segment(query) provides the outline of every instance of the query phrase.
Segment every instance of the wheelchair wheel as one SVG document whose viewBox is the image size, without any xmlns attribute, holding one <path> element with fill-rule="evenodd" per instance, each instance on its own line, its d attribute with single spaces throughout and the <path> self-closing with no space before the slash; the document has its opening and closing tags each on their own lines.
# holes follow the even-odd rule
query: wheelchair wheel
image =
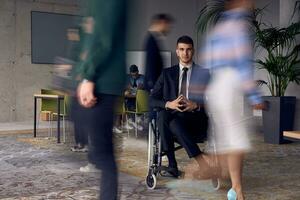
<svg viewBox="0 0 300 200">
<path fill-rule="evenodd" d="M 222 179 L 218 178 L 216 179 L 212 179 L 212 185 L 214 189 L 215 190 L 219 190 L 223 189 L 227 190 L 231 188 L 231 183 L 230 179 Z"/>
<path fill-rule="evenodd" d="M 220 179 L 212 179 L 211 182 L 214 189 L 215 190 L 219 190 L 220 188 Z"/>
<path fill-rule="evenodd" d="M 148 167 L 150 168 L 153 164 L 154 148 L 154 135 L 152 125 L 152 123 L 149 123 L 148 144 Z"/>
<path fill-rule="evenodd" d="M 146 178 L 146 184 L 148 188 L 152 190 L 155 189 L 157 182 L 156 176 L 153 174 L 148 174 Z"/>
</svg>

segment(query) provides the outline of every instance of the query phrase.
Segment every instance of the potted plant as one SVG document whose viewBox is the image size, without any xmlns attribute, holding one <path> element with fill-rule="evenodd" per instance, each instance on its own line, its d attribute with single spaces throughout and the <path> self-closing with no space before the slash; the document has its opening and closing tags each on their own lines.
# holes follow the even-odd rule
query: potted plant
<svg viewBox="0 0 300 200">
<path fill-rule="evenodd" d="M 268 104 L 269 110 L 263 110 L 263 129 L 265 142 L 279 144 L 284 142 L 283 137 L 283 130 L 293 130 L 293 126 L 296 100 L 296 96 L 284 96 L 289 83 L 294 82 L 298 84 L 300 83 L 300 58 L 299 53 L 300 47 L 300 43 L 297 43 L 296 38 L 300 33 L 300 22 L 293 23 L 287 27 L 281 28 L 263 25 L 262 29 L 262 23 L 254 20 L 254 25 L 256 38 L 255 40 L 257 45 L 263 48 L 266 52 L 266 56 L 262 59 L 256 60 L 258 69 L 267 70 L 267 81 L 262 80 L 258 81 L 260 85 L 266 85 L 270 92 L 271 96 L 264 96 L 263 98 Z"/>
<path fill-rule="evenodd" d="M 263 129 L 265 142 L 277 144 L 283 143 L 283 130 L 292 130 L 293 126 L 295 109 L 296 97 L 284 96 L 289 83 L 294 82 L 298 84 L 300 83 L 300 58 L 299 54 L 300 48 L 299 40 L 297 43 L 296 37 L 300 34 L 300 22 L 293 23 L 288 26 L 283 28 L 275 27 L 263 23 L 259 20 L 262 14 L 264 9 L 256 9 L 254 13 L 254 18 L 250 21 L 253 25 L 256 46 L 264 49 L 266 53 L 264 57 L 255 61 L 259 70 L 266 70 L 267 74 L 267 80 L 259 80 L 258 84 L 267 86 L 272 96 L 266 96 L 262 98 L 268 103 L 268 109 L 263 111 Z M 220 0 L 213 0 L 208 2 L 206 6 L 201 10 L 197 21 L 197 30 L 200 32 L 204 32 L 212 24 L 216 23 L 220 17 L 220 13 L 224 10 L 224 1 Z M 295 12 L 300 11 L 300 1 L 297 1 L 295 5 L 295 10 L 292 17 L 294 17 Z"/>
</svg>

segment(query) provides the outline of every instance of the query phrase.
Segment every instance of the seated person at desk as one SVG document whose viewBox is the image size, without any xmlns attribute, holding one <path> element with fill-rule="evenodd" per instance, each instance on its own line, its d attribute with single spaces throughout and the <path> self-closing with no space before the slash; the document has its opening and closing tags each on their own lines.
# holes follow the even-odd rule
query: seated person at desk
<svg viewBox="0 0 300 200">
<path fill-rule="evenodd" d="M 194 51 L 193 40 L 188 36 L 182 36 L 177 41 L 176 53 L 180 63 L 169 68 L 165 68 L 154 86 L 153 90 L 150 97 L 150 103 L 152 107 L 160 109 L 158 113 L 157 120 L 158 129 L 162 143 L 162 149 L 166 154 L 168 159 L 169 165 L 166 169 L 162 171 L 162 175 L 176 178 L 180 175 L 175 157 L 174 142 L 174 135 L 177 140 L 184 148 L 190 158 L 194 158 L 199 161 L 205 158 L 205 157 L 197 145 L 197 140 L 204 140 L 206 137 L 208 122 L 208 118 L 203 106 L 201 106 L 202 102 L 192 99 L 191 86 L 192 86 L 191 81 L 195 75 L 198 76 L 200 72 L 202 77 L 209 77 L 209 72 L 194 63 L 193 58 Z"/>
<path fill-rule="evenodd" d="M 128 77 L 127 87 L 124 94 L 125 95 L 125 99 L 126 109 L 131 110 L 135 110 L 135 101 L 136 93 L 138 89 L 144 89 L 144 75 L 140 74 L 139 75 L 139 70 L 137 66 L 135 65 L 131 65 L 130 68 L 130 73 Z"/>
</svg>

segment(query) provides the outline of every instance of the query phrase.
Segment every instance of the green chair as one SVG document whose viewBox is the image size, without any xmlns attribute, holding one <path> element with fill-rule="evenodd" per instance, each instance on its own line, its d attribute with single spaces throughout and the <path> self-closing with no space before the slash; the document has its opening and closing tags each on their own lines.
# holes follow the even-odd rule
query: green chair
<svg viewBox="0 0 300 200">
<path fill-rule="evenodd" d="M 49 122 L 50 132 L 50 136 L 52 136 L 52 122 L 54 119 L 56 115 L 57 118 L 57 100 L 53 99 L 42 99 L 41 102 L 41 112 L 47 113 L 48 116 L 49 114 Z M 69 110 L 67 104 L 70 100 L 69 96 L 64 93 L 61 92 L 56 90 L 46 89 L 41 89 L 41 94 L 58 95 L 64 95 L 65 97 L 63 103 L 60 104 L 60 112 L 61 110 L 60 116 L 62 117 L 63 123 L 63 127 L 64 143 L 66 138 L 65 123 L 65 119 L 67 115 L 67 110 Z"/>
<path fill-rule="evenodd" d="M 115 115 L 120 115 L 125 113 L 124 98 L 125 97 L 118 97 L 115 104 L 114 109 Z"/>
<path fill-rule="evenodd" d="M 41 113 L 45 114 L 47 116 L 46 119 L 49 123 L 48 133 L 48 137 L 51 136 L 52 136 L 52 123 L 51 123 L 53 119 L 52 114 L 54 112 L 56 112 L 57 108 L 57 101 L 53 99 L 41 99 L 40 110 L 37 124 L 39 124 L 40 116 Z M 52 90 L 48 89 L 41 89 L 41 94 L 54 94 L 56 93 Z M 62 104 L 61 109 L 63 109 L 63 105 Z"/>
<path fill-rule="evenodd" d="M 62 105 L 61 103 L 60 116 L 62 118 L 63 122 L 63 139 L 65 143 L 66 141 L 66 124 L 65 122 L 67 117 L 68 119 L 71 107 L 71 97 L 69 95 L 58 92 L 57 94 L 63 94 L 64 96 L 64 100 Z M 58 114 L 56 109 L 54 113 L 53 111 L 52 114 L 53 119 L 57 119 L 57 116 Z"/>
<path fill-rule="evenodd" d="M 125 110 L 124 97 L 121 96 L 117 98 L 114 108 L 114 115 L 117 117 L 121 116 L 121 122 L 122 132 L 123 130 L 123 117 L 125 113 Z M 114 119 L 116 120 L 119 118 Z"/>
<path fill-rule="evenodd" d="M 47 120 L 49 124 L 48 127 L 48 137 L 52 136 L 52 122 L 51 124 L 52 118 L 52 112 L 56 110 L 56 104 L 54 100 L 48 99 L 41 99 L 40 110 L 37 123 L 37 127 L 39 125 L 40 115 L 43 114 L 46 116 L 44 120 Z"/>
<path fill-rule="evenodd" d="M 147 91 L 143 90 L 137 90 L 136 97 L 136 104 L 135 111 L 127 110 L 126 111 L 126 116 L 127 126 L 128 124 L 128 118 L 127 114 L 134 114 L 135 118 L 135 124 L 136 122 L 135 131 L 135 136 L 137 137 L 138 132 L 137 125 L 138 127 L 137 115 L 143 115 L 143 116 L 145 120 L 145 114 L 149 112 L 149 104 L 148 106 L 149 93 Z"/>
</svg>

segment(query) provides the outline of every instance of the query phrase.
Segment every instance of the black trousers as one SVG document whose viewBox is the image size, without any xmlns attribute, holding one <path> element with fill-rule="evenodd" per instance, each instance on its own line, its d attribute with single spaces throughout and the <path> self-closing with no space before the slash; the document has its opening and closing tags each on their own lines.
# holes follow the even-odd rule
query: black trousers
<svg viewBox="0 0 300 200">
<path fill-rule="evenodd" d="M 90 162 L 96 165 L 101 171 L 100 194 L 100 200 L 117 200 L 118 179 L 117 168 L 115 160 L 113 144 L 113 138 L 112 134 L 114 105 L 116 100 L 117 96 L 104 94 L 97 94 L 97 103 L 94 107 L 86 109 L 85 116 L 85 124 L 87 128 L 89 135 L 89 147 L 88 158 Z"/>
<path fill-rule="evenodd" d="M 78 102 L 78 100 L 76 97 L 72 97 L 71 106 L 71 119 L 74 123 L 74 131 L 75 143 L 84 146 L 88 144 L 88 134 L 86 129 L 85 131 L 84 123 L 82 123 L 85 118 L 85 113 L 86 109 L 81 106 Z"/>
<path fill-rule="evenodd" d="M 158 128 L 159 132 L 162 142 L 162 150 L 168 152 L 174 152 L 174 146 L 175 138 L 183 146 L 187 153 L 190 158 L 194 157 L 202 153 L 197 144 L 197 142 L 206 138 L 207 134 L 208 122 L 208 118 L 206 114 L 204 109 L 196 112 L 184 112 L 184 113 L 167 110 L 163 110 L 158 113 Z"/>
</svg>

